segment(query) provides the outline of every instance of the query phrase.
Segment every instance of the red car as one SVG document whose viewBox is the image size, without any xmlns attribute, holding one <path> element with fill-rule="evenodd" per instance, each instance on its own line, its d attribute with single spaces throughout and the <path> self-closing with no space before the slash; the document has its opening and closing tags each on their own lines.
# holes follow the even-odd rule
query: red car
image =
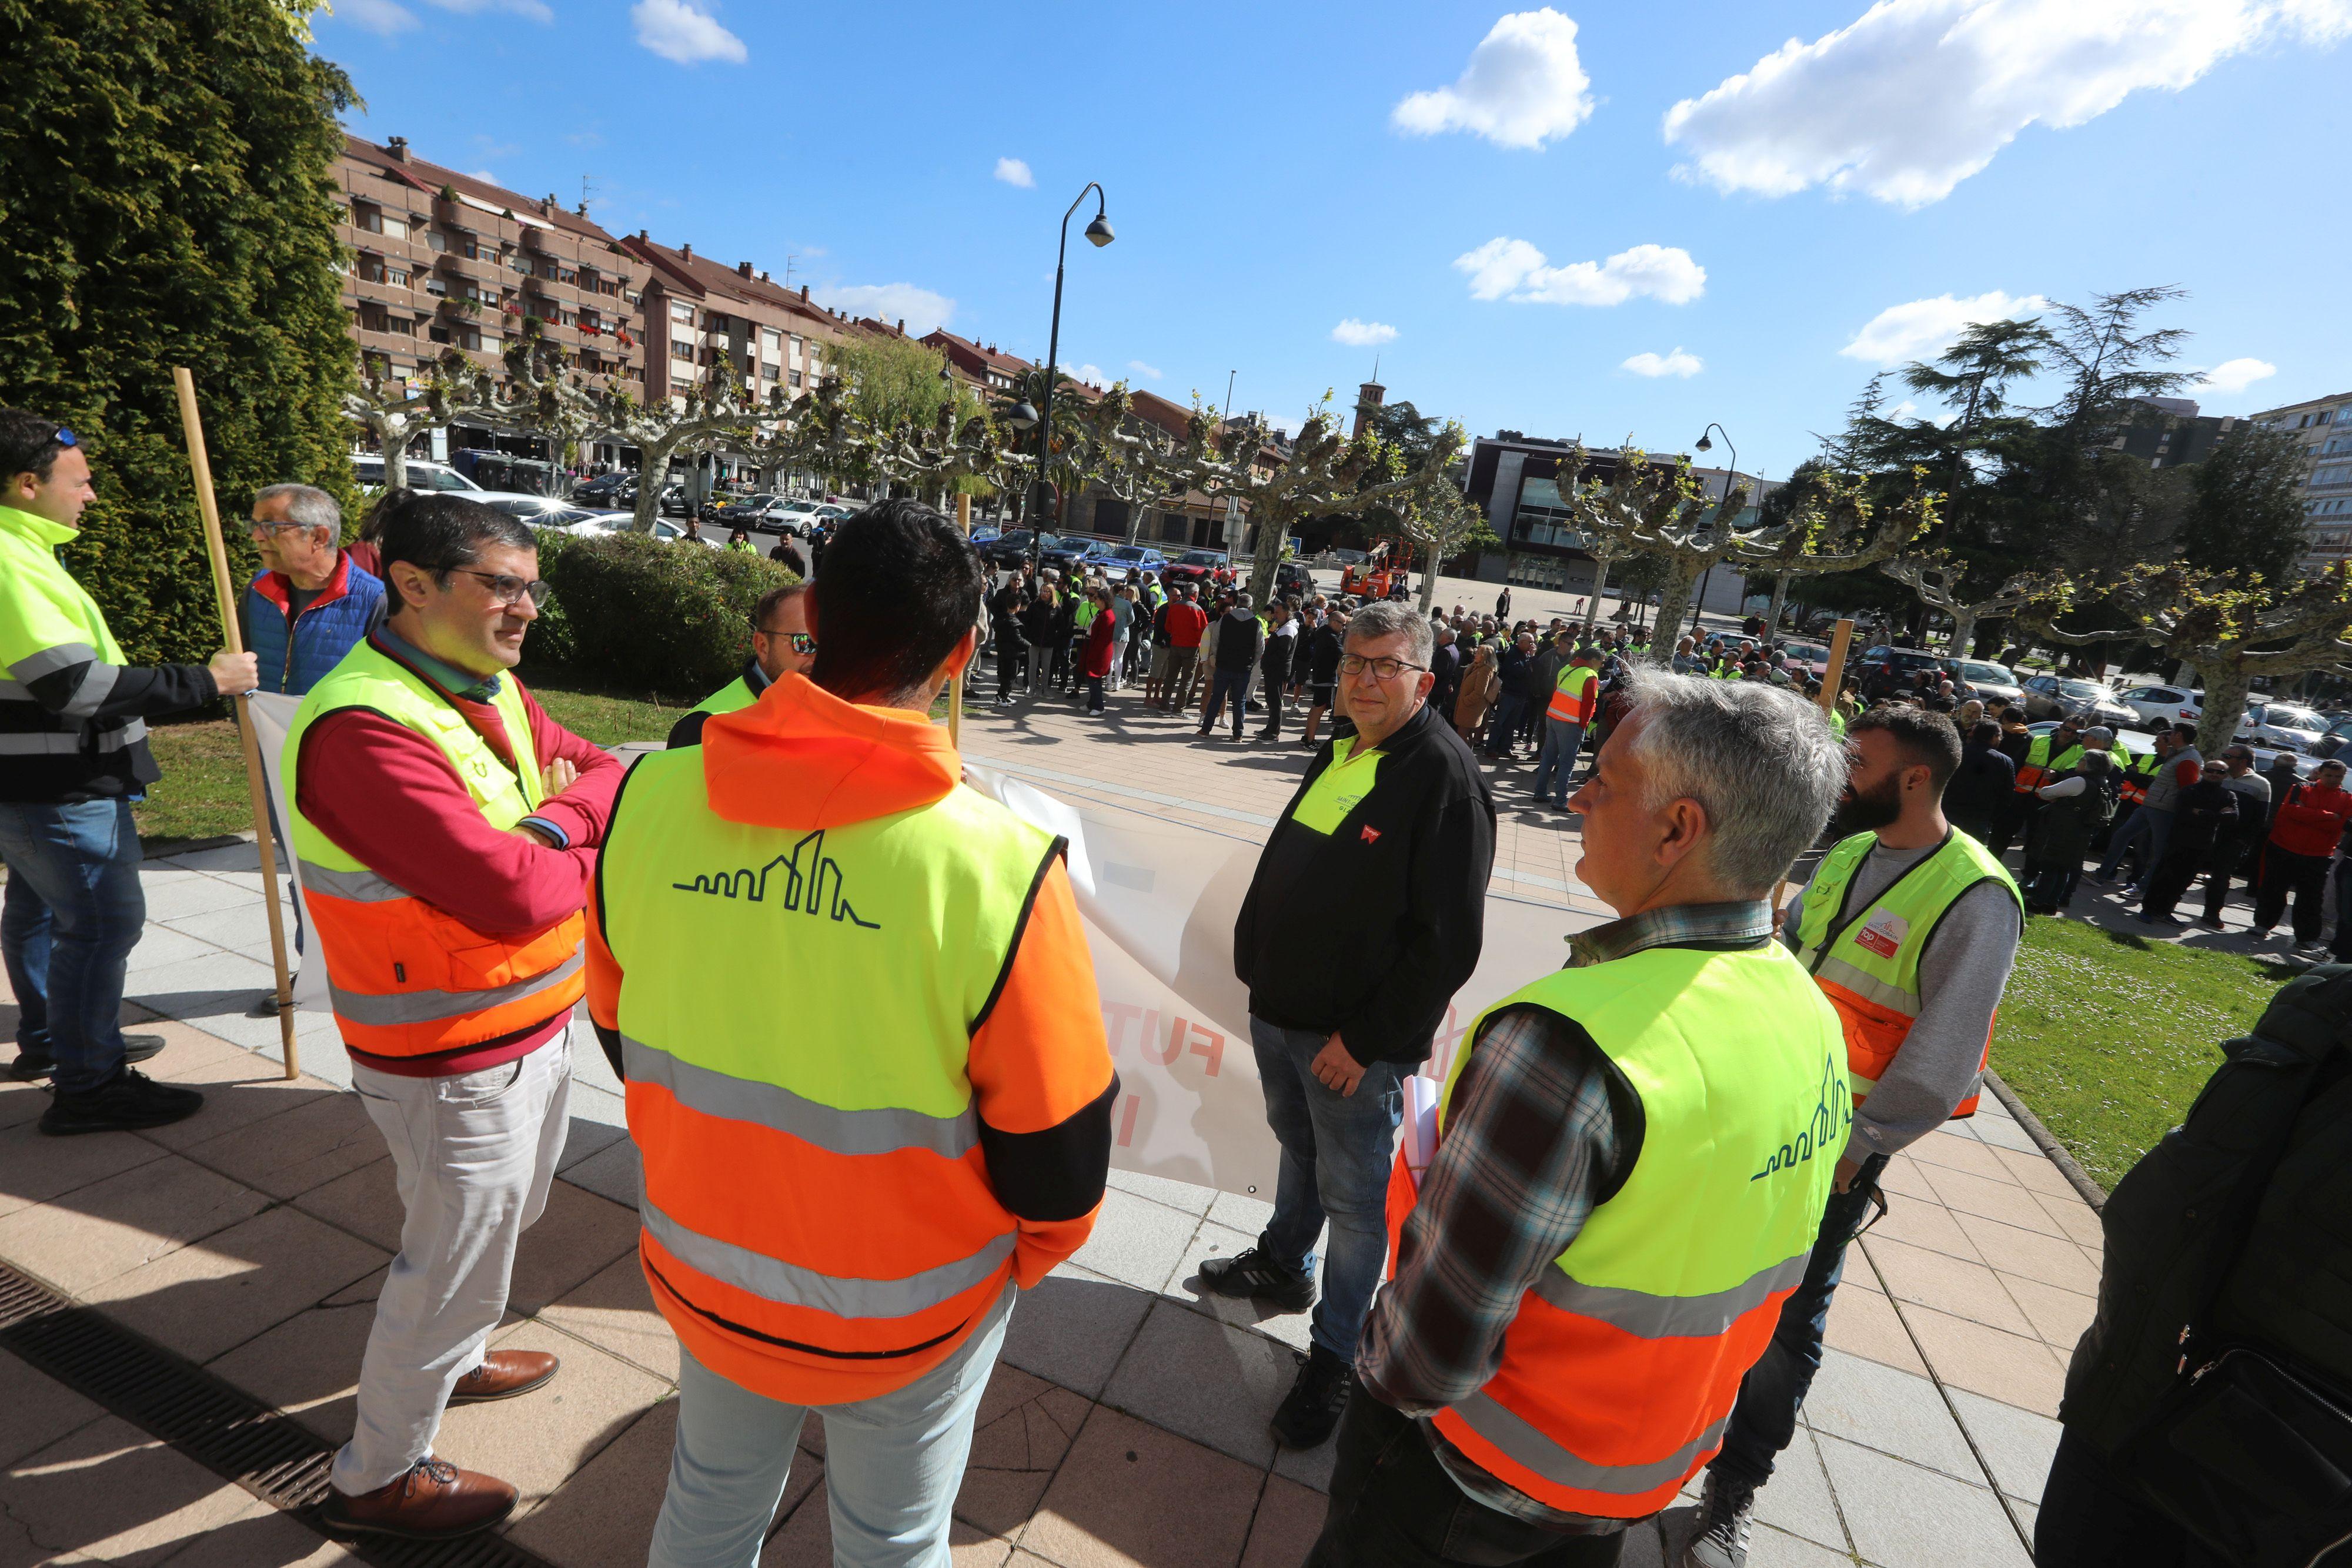
<svg viewBox="0 0 2352 1568">
<path fill-rule="evenodd" d="M 1187 550 L 1167 564 L 1160 573 L 1162 581 L 1170 583 L 1192 583 L 1206 588 L 1214 577 L 1227 567 L 1227 559 L 1223 551 L 1198 549 Z"/>
</svg>

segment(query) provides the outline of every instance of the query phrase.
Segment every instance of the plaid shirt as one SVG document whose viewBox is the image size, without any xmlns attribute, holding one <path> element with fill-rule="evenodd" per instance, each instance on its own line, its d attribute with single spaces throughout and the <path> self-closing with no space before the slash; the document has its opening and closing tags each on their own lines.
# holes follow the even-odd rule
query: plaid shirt
<svg viewBox="0 0 2352 1568">
<path fill-rule="evenodd" d="M 1400 1240 L 1393 1280 L 1381 1291 L 1365 1328 L 1359 1354 L 1359 1375 L 1368 1392 L 1420 1421 L 1433 1451 L 1465 1493 L 1486 1507 L 1567 1531 L 1596 1533 L 1622 1524 L 1551 1510 L 1480 1469 L 1446 1442 L 1427 1418 L 1484 1387 L 1501 1365 L 1505 1336 L 1528 1291 L 1570 1246 L 1601 1195 L 1620 1186 L 1641 1151 L 1622 1137 L 1611 1093 L 1619 1078 L 1590 1035 L 1575 1022 L 1541 1008 L 1521 1007 L 1501 1013 L 1475 1038 L 1448 1103 L 1443 1137 Z M 1666 907 L 1602 925 L 1573 938 L 1570 967 L 1588 967 L 1663 946 L 1753 948 L 1771 938 L 1771 911 L 1759 901 Z"/>
</svg>

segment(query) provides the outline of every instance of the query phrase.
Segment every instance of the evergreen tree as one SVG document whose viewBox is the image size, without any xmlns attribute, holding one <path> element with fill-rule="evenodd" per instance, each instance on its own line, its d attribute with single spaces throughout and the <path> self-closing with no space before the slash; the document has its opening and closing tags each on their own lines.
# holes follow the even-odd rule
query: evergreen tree
<svg viewBox="0 0 2352 1568">
<path fill-rule="evenodd" d="M 236 569 L 253 564 L 235 519 L 263 484 L 307 481 L 349 497 L 351 477 L 340 396 L 354 383 L 355 360 L 340 302 L 336 114 L 354 100 L 345 74 L 309 53 L 299 9 L 276 0 L 0 0 L 0 52 L 16 62 L 0 115 L 0 402 L 63 421 L 85 440 L 100 496 L 62 559 L 96 596 L 131 659 L 200 661 L 220 643 L 217 615 L 171 375 L 175 364 L 194 372 Z"/>
<path fill-rule="evenodd" d="M 2288 432 L 2244 426 L 2226 436 L 2192 471 L 2192 491 L 2179 533 L 2185 565 L 2208 571 L 2255 575 L 2269 584 L 2284 585 L 2305 545 L 2303 510 L 2297 494 L 2302 479 L 2305 455 L 2299 442 Z"/>
</svg>

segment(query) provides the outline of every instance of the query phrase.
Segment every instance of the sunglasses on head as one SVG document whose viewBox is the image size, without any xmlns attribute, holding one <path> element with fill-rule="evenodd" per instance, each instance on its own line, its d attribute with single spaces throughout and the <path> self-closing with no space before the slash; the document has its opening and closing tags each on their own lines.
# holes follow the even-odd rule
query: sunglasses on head
<svg viewBox="0 0 2352 1568">
<path fill-rule="evenodd" d="M 60 427 L 52 437 L 53 443 L 61 447 L 74 447 L 79 445 L 79 438 L 70 428 Z"/>
</svg>

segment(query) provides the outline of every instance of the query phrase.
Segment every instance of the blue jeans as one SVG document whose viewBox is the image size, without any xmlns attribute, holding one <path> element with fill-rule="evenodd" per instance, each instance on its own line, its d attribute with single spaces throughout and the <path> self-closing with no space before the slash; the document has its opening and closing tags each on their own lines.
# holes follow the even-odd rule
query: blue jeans
<svg viewBox="0 0 2352 1568">
<path fill-rule="evenodd" d="M 1257 1245 L 1277 1262 L 1304 1273 L 1312 1269 L 1314 1247 L 1328 1218 L 1330 1238 L 1310 1332 L 1314 1342 L 1350 1364 L 1386 1261 L 1385 1194 L 1402 1103 L 1400 1066 L 1378 1061 L 1369 1065 L 1352 1095 L 1341 1095 L 1315 1078 L 1310 1065 L 1326 1042 L 1326 1035 L 1276 1026 L 1252 1016 L 1250 1028 L 1269 1122 L 1282 1151 L 1273 1215 Z"/>
<path fill-rule="evenodd" d="M 2095 875 L 2103 882 L 2115 878 L 2130 847 L 2144 838 L 2147 841 L 2142 852 L 2141 883 L 2161 861 L 2170 835 L 2175 814 L 2169 810 L 2150 810 L 2143 805 L 2115 831 Z"/>
<path fill-rule="evenodd" d="M 1246 669 L 1232 670 L 1216 669 L 1213 673 L 1209 698 L 1200 727 L 1202 733 L 1213 728 L 1231 696 L 1232 731 L 1234 738 L 1240 738 L 1244 715 L 1244 697 L 1252 672 Z"/>
<path fill-rule="evenodd" d="M 969 1338 L 947 1360 L 892 1393 L 844 1404 L 814 1407 L 788 1404 L 746 1389 L 702 1365 L 690 1353 L 681 1349 L 677 1433 L 669 1482 L 649 1549 L 648 1568 L 754 1568 L 789 1475 L 803 1422 L 813 1407 L 824 1423 L 826 1499 L 835 1563 L 949 1568 L 950 1511 L 966 1469 L 976 1416 L 1004 1337 L 1016 1292 L 1009 1285 Z"/>
<path fill-rule="evenodd" d="M 1507 754 L 1523 718 L 1527 706 L 1524 696 L 1507 694 L 1499 698 L 1488 732 L 1486 749 L 1496 755 Z"/>
<path fill-rule="evenodd" d="M 118 799 L 66 805 L 0 803 L 0 858 L 10 871 L 0 916 L 0 951 L 20 1012 L 17 1043 L 21 1051 L 55 1058 L 55 1084 L 60 1094 L 84 1094 L 102 1087 L 122 1071 L 124 1048 L 120 1020 L 128 956 L 142 936 L 145 909 L 139 873 L 142 856 L 130 801 Z"/>
<path fill-rule="evenodd" d="M 1842 1275 L 1844 1252 L 1872 1207 L 1870 1197 L 1887 1161 L 1885 1155 L 1874 1155 L 1864 1164 L 1846 1193 L 1832 1193 L 1803 1280 L 1784 1302 L 1776 1329 L 1760 1359 L 1744 1376 L 1721 1449 L 1708 1468 L 1727 1479 L 1761 1489 L 1772 1475 L 1777 1455 L 1792 1442 L 1799 1411 L 1821 1364 L 1824 1329 L 1832 1297 Z"/>
<path fill-rule="evenodd" d="M 1552 782 L 1557 769 L 1555 802 L 1564 805 L 1569 792 L 1569 784 L 1580 753 L 1584 727 L 1581 723 L 1545 717 L 1542 745 L 1531 790 L 1538 799 L 1546 797 L 1547 784 Z"/>
</svg>

